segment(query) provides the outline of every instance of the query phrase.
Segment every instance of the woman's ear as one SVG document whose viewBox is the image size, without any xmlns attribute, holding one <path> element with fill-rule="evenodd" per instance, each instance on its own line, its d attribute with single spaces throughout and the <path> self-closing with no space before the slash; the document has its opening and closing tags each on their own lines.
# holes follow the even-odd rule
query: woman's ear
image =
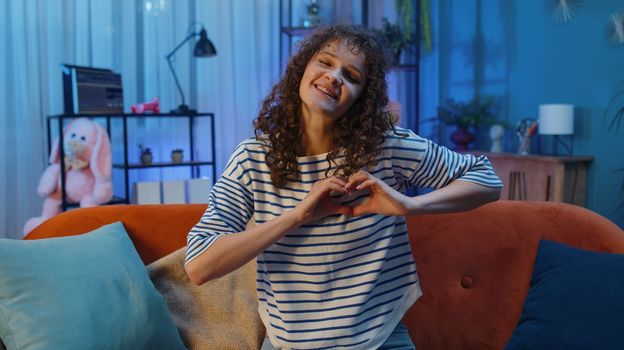
<svg viewBox="0 0 624 350">
<path fill-rule="evenodd" d="M 96 181 L 107 181 L 111 179 L 112 166 L 110 142 L 108 135 L 104 129 L 97 123 L 93 122 L 96 129 L 96 143 L 92 151 L 90 162 L 91 169 Z"/>
</svg>

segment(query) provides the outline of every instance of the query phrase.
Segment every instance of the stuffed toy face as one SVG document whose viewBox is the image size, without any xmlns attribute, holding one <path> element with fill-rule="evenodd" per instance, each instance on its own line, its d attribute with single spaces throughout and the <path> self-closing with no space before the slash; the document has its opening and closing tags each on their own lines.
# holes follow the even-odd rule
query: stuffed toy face
<svg viewBox="0 0 624 350">
<path fill-rule="evenodd" d="M 73 121 L 67 126 L 63 133 L 64 139 L 63 143 L 64 147 L 66 170 L 79 170 L 90 167 L 96 180 L 103 179 L 110 179 L 111 166 L 110 145 L 107 134 L 103 128 L 97 123 L 85 118 L 81 118 Z M 50 163 L 60 163 L 59 140 L 57 139 L 54 144 L 50 157 Z"/>
<path fill-rule="evenodd" d="M 87 128 L 74 128 L 67 133 L 66 133 L 64 141 L 64 150 L 66 157 L 66 168 L 73 170 L 79 170 L 89 166 L 89 161 L 92 156 L 93 150 L 97 142 L 98 133 L 96 127 L 89 127 Z"/>
</svg>

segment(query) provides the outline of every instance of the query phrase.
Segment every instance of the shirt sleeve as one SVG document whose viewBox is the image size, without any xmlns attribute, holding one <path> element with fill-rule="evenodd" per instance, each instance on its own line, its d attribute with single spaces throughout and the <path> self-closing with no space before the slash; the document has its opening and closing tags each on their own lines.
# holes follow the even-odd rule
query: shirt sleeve
<svg viewBox="0 0 624 350">
<path fill-rule="evenodd" d="M 208 200 L 208 206 L 201 219 L 188 233 L 187 242 L 185 264 L 191 261 L 207 249 L 222 235 L 244 231 L 247 223 L 253 214 L 253 195 L 250 189 L 251 179 L 245 169 L 247 163 L 248 153 L 242 143 L 237 148 L 229 160 L 221 177 L 213 187 Z"/>
<path fill-rule="evenodd" d="M 397 179 L 410 185 L 425 188 L 439 189 L 456 180 L 468 181 L 492 188 L 502 188 L 502 182 L 495 173 L 489 160 L 483 155 L 478 156 L 458 153 L 419 136 L 406 129 L 398 131 L 408 133 L 408 137 L 390 136 L 393 146 L 391 145 L 394 171 Z"/>
</svg>

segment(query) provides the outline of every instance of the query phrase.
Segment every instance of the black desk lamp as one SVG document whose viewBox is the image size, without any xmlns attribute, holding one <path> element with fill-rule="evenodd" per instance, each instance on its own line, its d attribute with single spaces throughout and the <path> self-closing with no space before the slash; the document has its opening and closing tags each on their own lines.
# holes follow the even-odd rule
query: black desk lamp
<svg viewBox="0 0 624 350">
<path fill-rule="evenodd" d="M 167 61 L 175 81 L 178 90 L 181 96 L 182 103 L 178 108 L 171 111 L 173 113 L 183 113 L 196 112 L 195 110 L 191 110 L 185 103 L 185 98 L 178 79 L 172 64 L 174 55 L 186 42 L 197 36 L 201 37 L 196 43 L 194 48 L 193 55 L 195 57 L 211 57 L 216 55 L 216 50 L 214 46 L 207 37 L 207 33 L 203 26 L 199 32 L 192 32 L 166 56 Z"/>
</svg>

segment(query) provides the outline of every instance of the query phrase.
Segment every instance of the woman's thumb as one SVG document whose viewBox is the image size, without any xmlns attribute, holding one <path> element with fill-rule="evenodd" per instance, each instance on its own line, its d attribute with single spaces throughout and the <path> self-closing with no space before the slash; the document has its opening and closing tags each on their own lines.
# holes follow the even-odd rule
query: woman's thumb
<svg viewBox="0 0 624 350">
<path fill-rule="evenodd" d="M 351 216 L 353 216 L 353 210 L 351 207 L 344 205 L 339 205 L 341 206 L 336 206 L 336 207 L 335 211 L 344 215 Z"/>
<path fill-rule="evenodd" d="M 371 204 L 370 203 L 370 199 L 366 199 L 366 200 L 354 208 L 353 209 L 353 215 L 356 216 L 357 216 L 369 213 L 370 211 Z"/>
</svg>

